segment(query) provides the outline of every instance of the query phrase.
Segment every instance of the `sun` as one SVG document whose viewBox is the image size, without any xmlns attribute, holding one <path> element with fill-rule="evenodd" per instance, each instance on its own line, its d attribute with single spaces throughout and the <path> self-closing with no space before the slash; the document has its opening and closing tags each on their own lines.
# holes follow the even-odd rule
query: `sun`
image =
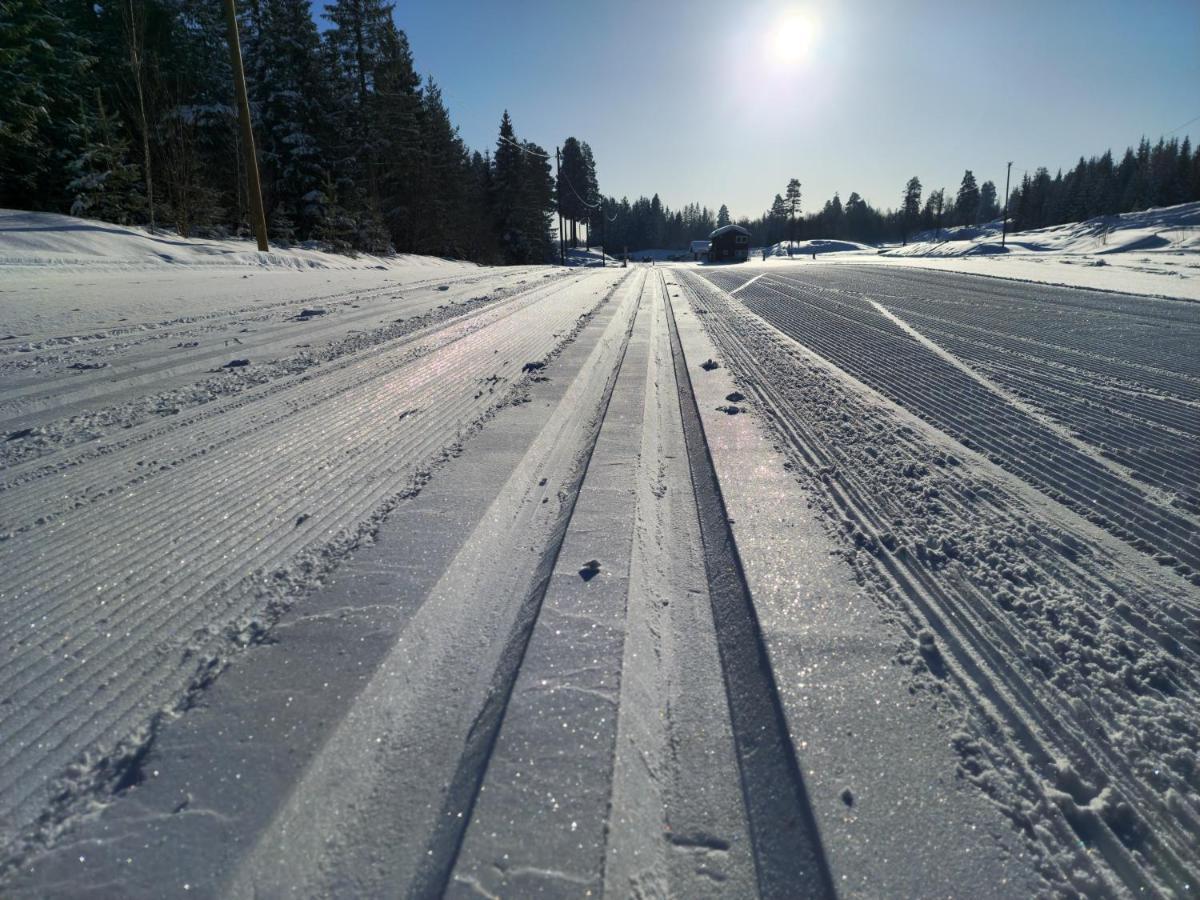
<svg viewBox="0 0 1200 900">
<path fill-rule="evenodd" d="M 776 21 L 770 34 L 769 42 L 772 57 L 777 63 L 793 65 L 803 62 L 808 58 L 816 37 L 817 26 L 815 21 L 811 16 L 798 12 L 790 12 Z"/>
</svg>

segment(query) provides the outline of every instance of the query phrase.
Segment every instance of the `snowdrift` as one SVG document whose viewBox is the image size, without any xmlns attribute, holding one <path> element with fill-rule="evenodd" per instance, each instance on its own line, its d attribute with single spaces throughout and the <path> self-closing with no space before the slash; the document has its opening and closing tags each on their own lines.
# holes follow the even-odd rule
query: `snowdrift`
<svg viewBox="0 0 1200 900">
<path fill-rule="evenodd" d="M 1005 246 L 1001 246 L 1002 223 L 999 219 L 981 226 L 967 226 L 919 234 L 908 245 L 886 249 L 882 253 L 887 256 L 914 256 L 955 257 L 1006 254 L 1110 255 L 1133 252 L 1200 252 L 1200 201 L 1169 207 L 1151 209 L 1141 212 L 1099 217 L 1080 222 L 1009 234 Z"/>
<path fill-rule="evenodd" d="M 314 244 L 273 249 L 268 253 L 259 253 L 253 241 L 235 238 L 221 239 L 185 238 L 166 230 L 156 231 L 50 213 L 7 210 L 0 210 L 0 266 L 109 268 L 116 269 L 156 269 L 179 266 L 253 267 L 259 269 L 384 269 L 398 267 L 446 265 L 443 259 L 405 254 L 383 257 L 364 255 L 352 257 L 323 250 Z"/>
<path fill-rule="evenodd" d="M 800 256 L 823 255 L 827 254 L 862 253 L 874 255 L 878 252 L 877 248 L 864 244 L 851 241 L 827 239 L 815 239 L 791 242 L 793 255 Z M 767 248 L 768 257 L 788 257 L 788 242 L 780 242 Z"/>
</svg>

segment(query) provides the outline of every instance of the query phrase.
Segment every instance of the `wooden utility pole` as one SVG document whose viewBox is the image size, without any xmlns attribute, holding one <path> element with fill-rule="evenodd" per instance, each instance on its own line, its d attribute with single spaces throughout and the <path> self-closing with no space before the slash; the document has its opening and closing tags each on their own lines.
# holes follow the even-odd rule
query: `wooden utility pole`
<svg viewBox="0 0 1200 900">
<path fill-rule="evenodd" d="M 269 251 L 266 222 L 262 199 L 248 99 L 241 54 L 234 0 L 224 0 L 227 21 L 229 46 L 244 150 L 247 179 L 247 190 L 252 222 L 260 253 Z"/>
<path fill-rule="evenodd" d="M 560 148 L 556 147 L 556 184 L 559 244 L 559 248 L 560 264 L 566 266 L 564 242 L 564 232 L 563 219 L 561 207 L 561 185 L 562 181 L 560 172 L 561 162 L 561 155 Z"/>
<path fill-rule="evenodd" d="M 1004 247 L 1006 242 L 1007 224 L 1009 213 L 1009 196 L 1011 169 L 1012 163 L 1010 160 L 1007 164 L 1005 201 L 1004 206 L 1004 213 L 1002 227 L 1002 247 Z"/>
</svg>

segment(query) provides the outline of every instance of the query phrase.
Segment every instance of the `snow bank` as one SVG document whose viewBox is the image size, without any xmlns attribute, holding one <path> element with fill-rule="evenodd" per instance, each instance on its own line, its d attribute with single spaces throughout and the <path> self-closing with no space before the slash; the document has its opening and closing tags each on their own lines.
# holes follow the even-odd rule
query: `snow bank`
<svg viewBox="0 0 1200 900">
<path fill-rule="evenodd" d="M 181 266 L 253 267 L 260 269 L 388 269 L 398 267 L 446 265 L 444 259 L 404 254 L 382 257 L 366 255 L 351 257 L 322 250 L 311 244 L 259 253 L 252 241 L 238 238 L 220 239 L 185 238 L 166 230 L 155 231 L 50 213 L 0 210 L 0 267 L 99 267 L 123 270 L 150 270 Z"/>
<path fill-rule="evenodd" d="M 1001 247 L 1002 223 L 1001 219 L 979 226 L 968 226 L 918 234 L 907 246 L 886 248 L 882 253 L 888 256 L 918 256 L 951 257 L 1003 254 L 1007 255 L 1044 254 L 1103 256 L 1126 253 L 1175 253 L 1200 251 L 1200 201 L 1134 213 L 1099 217 L 1080 222 L 1009 234 L 1005 246 Z"/>
<path fill-rule="evenodd" d="M 793 255 L 811 257 L 814 253 L 818 255 L 854 253 L 859 254 L 878 254 L 878 249 L 873 246 L 852 241 L 825 239 L 807 240 L 790 242 L 792 249 Z M 789 242 L 785 241 L 769 246 L 767 252 L 769 257 L 787 257 Z"/>
<path fill-rule="evenodd" d="M 1135 213 L 1101 217 L 1081 222 L 1010 234 L 1001 248 L 1001 221 L 963 227 L 919 233 L 909 245 L 884 245 L 878 248 L 839 241 L 798 241 L 795 265 L 810 264 L 815 249 L 821 262 L 869 263 L 912 266 L 1055 285 L 1200 301 L 1200 201 Z M 786 243 L 770 248 L 773 264 L 786 260 Z"/>
</svg>

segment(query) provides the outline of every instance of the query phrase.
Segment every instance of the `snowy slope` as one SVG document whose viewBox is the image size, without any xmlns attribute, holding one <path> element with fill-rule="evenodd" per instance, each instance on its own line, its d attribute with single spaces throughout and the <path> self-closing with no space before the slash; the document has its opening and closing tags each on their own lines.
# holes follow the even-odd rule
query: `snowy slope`
<svg viewBox="0 0 1200 900">
<path fill-rule="evenodd" d="M 185 238 L 166 228 L 153 233 L 146 229 L 50 213 L 7 210 L 0 210 L 0 272 L 10 267 L 86 267 L 90 269 L 150 269 L 166 267 L 233 266 L 261 269 L 353 269 L 444 265 L 442 260 L 410 255 L 380 257 L 361 255 L 354 257 L 324 251 L 313 246 L 282 248 L 277 246 L 267 253 L 259 253 L 252 240 Z"/>
<path fill-rule="evenodd" d="M 932 233 L 920 235 L 907 246 L 885 248 L 873 261 L 902 260 L 915 266 L 946 271 L 959 271 L 1047 283 L 1158 296 L 1200 300 L 1200 202 L 1109 217 L 1008 235 L 1004 248 L 1000 244 L 1000 222 L 976 228 L 947 229 L 940 239 Z"/>
<path fill-rule="evenodd" d="M 1001 219 L 979 226 L 964 226 L 916 234 L 906 246 L 886 248 L 883 252 L 891 256 L 959 256 L 999 254 L 1046 254 L 1100 256 L 1128 253 L 1164 254 L 1200 251 L 1200 201 L 1170 207 L 1150 209 L 1140 212 L 1094 218 L 1086 221 L 1009 234 L 1001 247 Z"/>
</svg>

